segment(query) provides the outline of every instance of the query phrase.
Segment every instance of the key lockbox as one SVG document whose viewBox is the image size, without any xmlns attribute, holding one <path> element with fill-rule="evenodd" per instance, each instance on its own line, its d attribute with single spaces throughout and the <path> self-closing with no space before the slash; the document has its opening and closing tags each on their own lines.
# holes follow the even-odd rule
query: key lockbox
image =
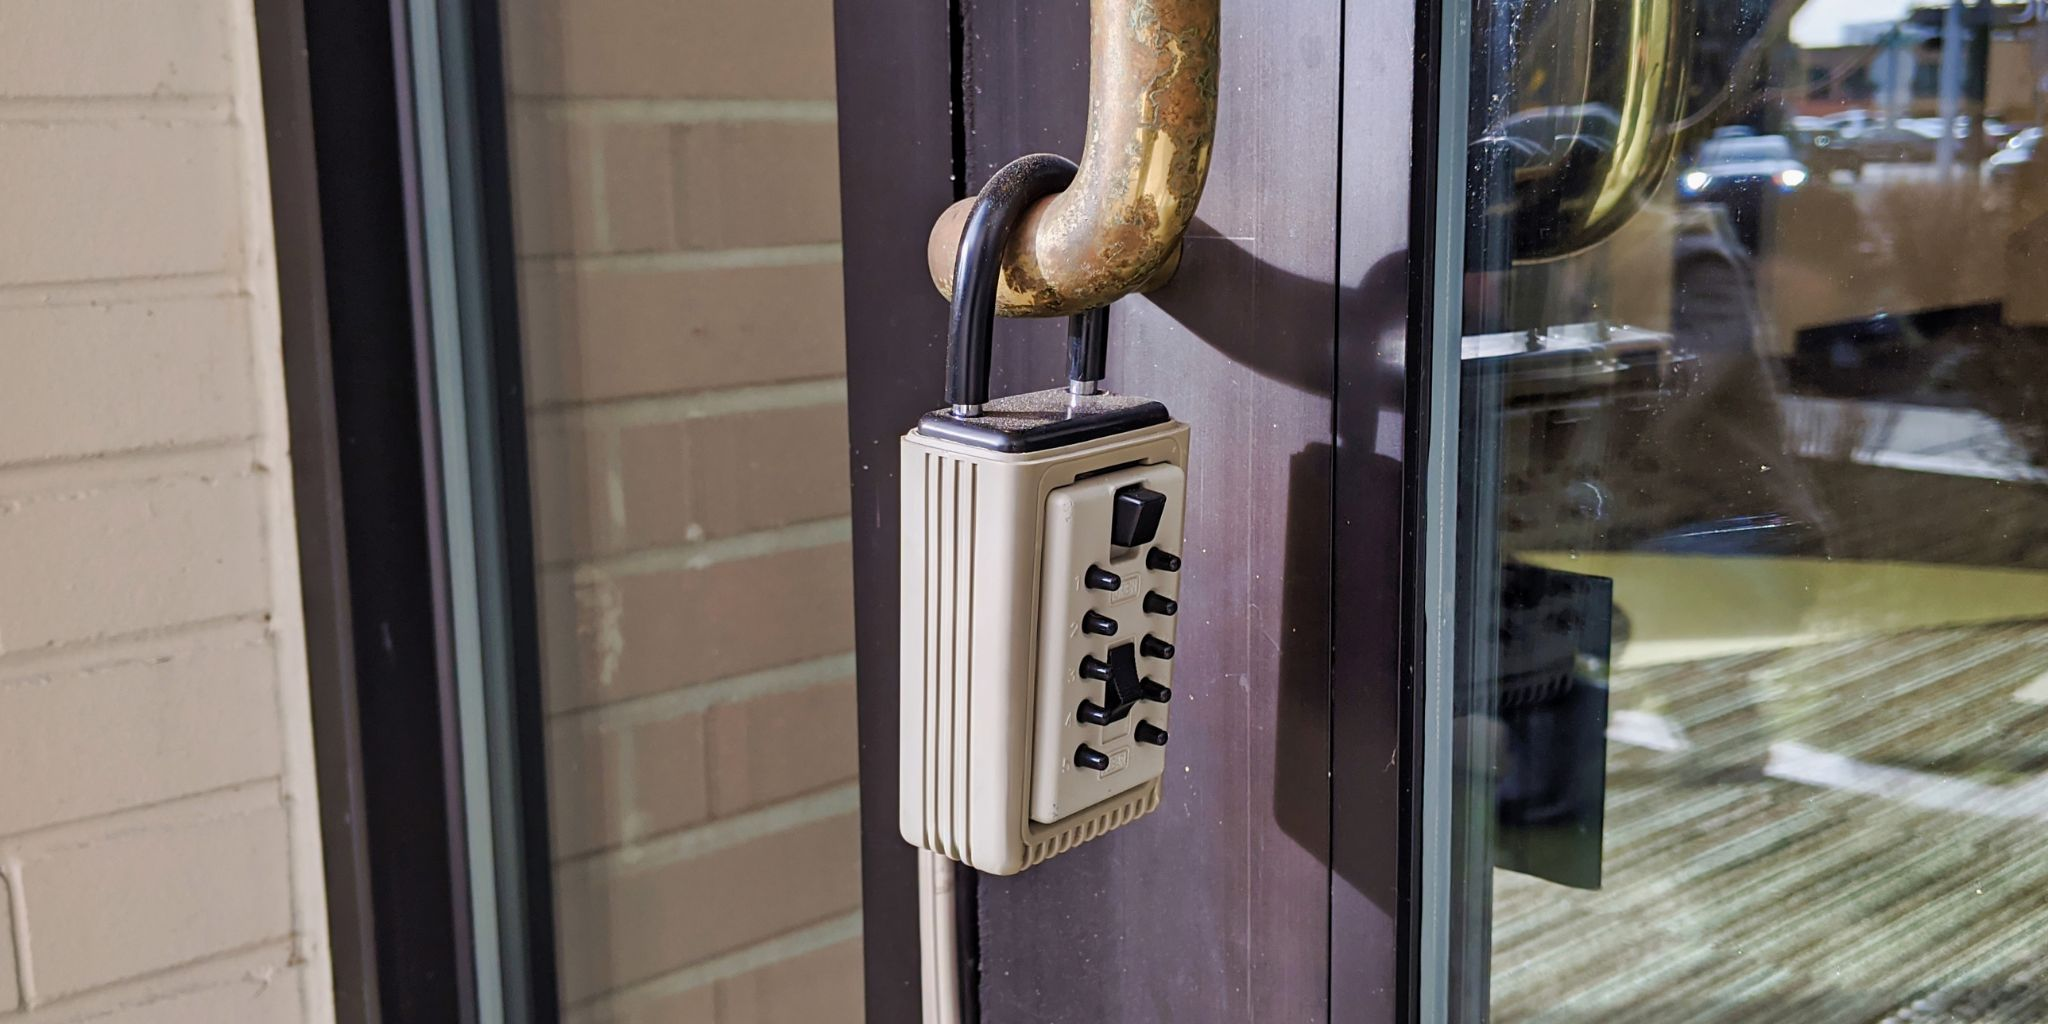
<svg viewBox="0 0 2048 1024">
<path fill-rule="evenodd" d="M 996 251 L 1024 205 L 1070 181 L 1074 165 L 1056 156 L 1018 160 L 991 179 L 968 222 L 955 281 L 949 407 L 929 413 L 902 439 L 900 828 L 907 841 L 989 873 L 1013 874 L 1144 815 L 1157 807 L 1167 762 L 1190 430 L 1157 401 L 1099 391 L 1108 318 L 1101 308 L 1072 319 L 1069 387 L 989 399 L 987 377 Z"/>
</svg>

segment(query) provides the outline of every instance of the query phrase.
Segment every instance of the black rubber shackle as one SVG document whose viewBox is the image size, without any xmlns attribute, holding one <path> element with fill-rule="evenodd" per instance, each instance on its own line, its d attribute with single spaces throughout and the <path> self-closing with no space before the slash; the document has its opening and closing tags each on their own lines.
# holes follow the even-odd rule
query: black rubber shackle
<svg viewBox="0 0 2048 1024">
<path fill-rule="evenodd" d="M 1003 251 L 1018 222 L 1036 201 L 1064 190 L 1076 176 L 1076 164 L 1055 154 L 1032 154 L 1013 161 L 993 174 L 979 193 L 964 224 L 953 274 L 953 293 L 948 328 L 947 401 L 956 417 L 978 416 L 989 395 L 993 324 Z M 1103 376 L 1107 338 L 1107 310 L 1104 306 L 1069 318 L 1069 377 L 1077 386 L 1085 382 L 1090 387 Z"/>
</svg>

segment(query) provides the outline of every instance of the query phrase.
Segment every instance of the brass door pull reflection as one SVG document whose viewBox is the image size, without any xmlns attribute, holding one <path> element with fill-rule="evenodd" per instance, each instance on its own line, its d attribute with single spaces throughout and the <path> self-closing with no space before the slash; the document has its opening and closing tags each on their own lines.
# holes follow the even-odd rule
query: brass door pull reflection
<svg viewBox="0 0 2048 1024">
<path fill-rule="evenodd" d="M 1504 160 L 1512 169 L 1513 259 L 1519 264 L 1569 257 L 1600 243 L 1633 218 L 1668 182 L 1678 152 L 1688 134 L 1689 72 L 1698 43 L 1696 0 L 1483 0 L 1474 30 L 1481 72 L 1481 111 L 1475 111 L 1474 160 Z"/>
</svg>

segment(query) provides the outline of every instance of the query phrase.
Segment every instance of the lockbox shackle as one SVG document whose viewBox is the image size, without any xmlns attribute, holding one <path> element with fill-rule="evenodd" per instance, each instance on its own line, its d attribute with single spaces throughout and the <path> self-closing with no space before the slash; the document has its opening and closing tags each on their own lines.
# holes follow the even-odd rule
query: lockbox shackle
<svg viewBox="0 0 2048 1024">
<path fill-rule="evenodd" d="M 963 225 L 955 262 L 948 329 L 947 401 L 955 417 L 979 417 L 989 396 L 993 326 L 1003 253 L 1010 236 L 1026 212 L 1040 199 L 1059 193 L 1071 184 L 1078 169 L 1071 160 L 1052 154 L 1032 154 L 1013 161 L 996 172 L 979 192 Z M 1108 321 L 1106 305 L 1069 316 L 1068 350 L 1069 392 L 1078 396 L 1095 395 L 1105 370 Z"/>
</svg>

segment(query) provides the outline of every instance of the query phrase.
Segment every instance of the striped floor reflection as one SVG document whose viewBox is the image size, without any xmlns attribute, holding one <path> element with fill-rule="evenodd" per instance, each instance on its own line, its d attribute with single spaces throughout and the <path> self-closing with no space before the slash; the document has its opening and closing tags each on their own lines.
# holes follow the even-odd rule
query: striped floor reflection
<svg viewBox="0 0 2048 1024">
<path fill-rule="evenodd" d="M 1876 1024 L 1882 1022 L 2048 1022 L 2048 709 L 2038 697 L 2048 665 L 2048 623 L 2024 623 L 1924 630 L 1615 673 L 1602 891 L 1582 892 L 1496 871 L 1492 990 L 1496 1022 Z"/>
</svg>

